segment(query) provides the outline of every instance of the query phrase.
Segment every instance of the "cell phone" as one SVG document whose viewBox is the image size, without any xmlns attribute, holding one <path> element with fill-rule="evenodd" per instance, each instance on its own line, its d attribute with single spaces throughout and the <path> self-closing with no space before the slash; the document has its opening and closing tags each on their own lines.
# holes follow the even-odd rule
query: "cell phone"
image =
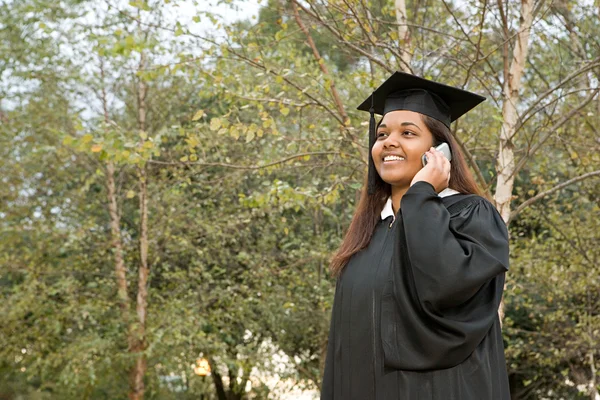
<svg viewBox="0 0 600 400">
<path fill-rule="evenodd" d="M 442 152 L 445 157 L 451 162 L 452 158 L 451 152 L 449 146 L 446 142 L 443 142 L 443 143 L 437 146 L 436 149 Z M 423 168 L 427 163 L 427 159 L 426 154 L 422 154 L 422 162 Z"/>
</svg>

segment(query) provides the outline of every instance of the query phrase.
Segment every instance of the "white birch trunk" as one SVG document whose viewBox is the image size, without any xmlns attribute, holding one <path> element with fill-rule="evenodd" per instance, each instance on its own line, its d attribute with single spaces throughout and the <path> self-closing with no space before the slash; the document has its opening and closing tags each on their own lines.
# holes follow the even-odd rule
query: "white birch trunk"
<svg viewBox="0 0 600 400">
<path fill-rule="evenodd" d="M 410 51 L 410 44 L 411 36 L 407 24 L 408 18 L 407 20 L 406 4 L 405 0 L 395 0 L 396 18 L 398 26 L 398 37 L 400 45 L 401 63 L 402 72 L 412 73 L 411 66 L 412 54 Z"/>
<path fill-rule="evenodd" d="M 108 202 L 110 219 L 111 235 L 111 248 L 112 246 L 115 262 L 115 273 L 117 280 L 117 285 L 119 302 L 124 316 L 124 320 L 128 323 L 129 303 L 129 299 L 127 291 L 127 287 L 126 270 L 123 255 L 123 247 L 120 232 L 120 220 L 117 203 L 116 187 L 114 178 L 115 170 L 114 165 L 110 160 L 107 164 L 106 182 L 108 191 Z"/>
<path fill-rule="evenodd" d="M 499 149 L 497 159 L 497 184 L 494 198 L 495 204 L 505 223 L 509 221 L 511 212 L 510 206 L 514 184 L 515 161 L 512 141 L 518 121 L 517 107 L 519 103 L 519 91 L 527 57 L 529 39 L 533 18 L 534 0 L 522 0 L 521 9 L 520 26 L 514 48 L 508 76 L 504 76 L 504 100 L 502 112 L 503 122 L 500 134 Z M 504 317 L 504 302 L 502 299 L 498 312 L 501 323 Z M 508 56 L 507 52 L 504 56 Z"/>
<path fill-rule="evenodd" d="M 120 217 L 118 209 L 117 197 L 115 179 L 115 167 L 113 161 L 108 161 L 106 168 L 106 184 L 108 195 L 108 205 L 110 218 L 111 236 L 111 249 L 112 247 L 115 263 L 115 274 L 117 282 L 117 289 L 119 303 L 123 316 L 123 318 L 127 326 L 129 325 L 129 302 L 126 273 L 123 252 L 123 245 L 120 232 Z M 105 127 L 109 125 L 109 116 L 106 90 L 104 85 L 105 79 L 104 59 L 100 58 L 100 68 L 102 83 L 101 93 Z"/>
<path fill-rule="evenodd" d="M 504 221 L 508 222 L 510 215 L 510 205 L 514 183 L 514 172 L 515 166 L 513 138 L 518 121 L 517 107 L 519 103 L 519 91 L 527 57 L 528 45 L 533 18 L 533 0 L 522 0 L 520 26 L 514 48 L 508 76 L 504 79 L 504 100 L 502 112 L 503 122 L 500 134 L 499 149 L 497 160 L 497 184 L 494 198 L 496 206 Z"/>
</svg>

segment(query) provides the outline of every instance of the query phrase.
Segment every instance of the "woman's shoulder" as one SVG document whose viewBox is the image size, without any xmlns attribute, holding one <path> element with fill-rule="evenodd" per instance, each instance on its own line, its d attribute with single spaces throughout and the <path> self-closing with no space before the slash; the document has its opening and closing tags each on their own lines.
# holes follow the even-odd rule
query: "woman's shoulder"
<svg viewBox="0 0 600 400">
<path fill-rule="evenodd" d="M 486 198 L 476 194 L 468 194 L 459 193 L 444 197 L 442 199 L 443 204 L 447 208 L 451 215 L 456 215 L 467 209 L 470 209 L 476 206 L 481 205 L 487 208 L 488 207 L 494 208 L 491 202 Z"/>
<path fill-rule="evenodd" d="M 492 221 L 496 224 L 500 224 L 505 225 L 501 215 L 491 201 L 485 197 L 475 194 L 462 194 L 462 193 L 443 198 L 442 200 L 452 219 L 465 219 L 469 220 L 482 218 L 486 220 Z"/>
<path fill-rule="evenodd" d="M 456 226 L 470 226 L 474 229 L 490 232 L 500 230 L 503 232 L 503 236 L 507 236 L 507 228 L 499 212 L 490 200 L 482 196 L 474 194 L 457 194 L 444 199 L 444 204 L 449 211 L 452 224 Z"/>
</svg>

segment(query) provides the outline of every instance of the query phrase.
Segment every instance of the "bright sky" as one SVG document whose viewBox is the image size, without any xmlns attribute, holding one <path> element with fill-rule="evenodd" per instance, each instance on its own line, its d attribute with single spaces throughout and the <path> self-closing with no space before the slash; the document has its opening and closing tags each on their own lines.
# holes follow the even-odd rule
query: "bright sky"
<svg viewBox="0 0 600 400">
<path fill-rule="evenodd" d="M 204 9 L 222 15 L 225 20 L 231 22 L 243 18 L 248 18 L 254 15 L 258 15 L 258 11 L 261 3 L 265 4 L 265 1 L 255 0 L 246 0 L 235 2 L 237 10 L 233 10 L 230 5 L 223 4 L 223 1 L 209 1 L 203 0 L 200 9 Z"/>
<path fill-rule="evenodd" d="M 260 3 L 265 4 L 267 0 L 243 0 L 232 2 L 234 4 L 225 4 L 226 2 L 222 0 L 200 0 L 198 7 L 194 5 L 195 0 L 176 0 L 176 4 L 180 7 L 181 13 L 178 12 L 178 20 L 184 25 L 188 26 L 194 33 L 198 33 L 215 28 L 208 23 L 202 23 L 198 31 L 192 27 L 198 26 L 198 24 L 193 23 L 192 18 L 198 9 L 210 12 L 220 16 L 225 23 L 230 23 L 242 19 L 249 19 L 253 16 L 257 17 L 259 9 L 261 5 Z"/>
</svg>

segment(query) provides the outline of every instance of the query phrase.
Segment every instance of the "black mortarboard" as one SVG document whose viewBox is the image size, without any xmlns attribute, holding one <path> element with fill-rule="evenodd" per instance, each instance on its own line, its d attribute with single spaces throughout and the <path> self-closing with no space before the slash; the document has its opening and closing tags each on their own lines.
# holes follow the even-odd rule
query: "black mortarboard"
<svg viewBox="0 0 600 400">
<path fill-rule="evenodd" d="M 485 100 L 485 97 L 457 88 L 421 78 L 417 76 L 401 72 L 395 72 L 382 84 L 359 106 L 357 110 L 369 111 L 371 115 L 369 126 L 369 162 L 368 185 L 369 195 L 374 193 L 377 175 L 371 155 L 371 150 L 376 138 L 374 113 L 385 115 L 388 111 L 405 110 L 417 112 L 435 118 L 449 127 L 452 122 Z"/>
</svg>

